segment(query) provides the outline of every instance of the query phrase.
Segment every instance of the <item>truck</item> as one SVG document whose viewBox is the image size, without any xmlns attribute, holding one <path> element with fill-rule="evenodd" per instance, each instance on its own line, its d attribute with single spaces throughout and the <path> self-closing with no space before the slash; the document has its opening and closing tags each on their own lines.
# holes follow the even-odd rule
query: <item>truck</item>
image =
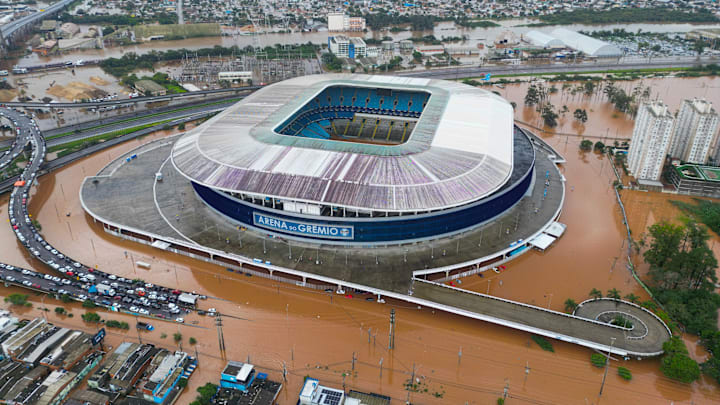
<svg viewBox="0 0 720 405">
<path fill-rule="evenodd" d="M 138 329 L 140 329 L 150 331 L 154 330 L 154 328 L 152 325 L 145 322 L 137 322 L 136 327 Z"/>
<path fill-rule="evenodd" d="M 15 67 L 14 67 L 12 71 L 14 75 L 15 74 L 24 74 L 28 73 L 28 69 L 27 68 Z"/>
<path fill-rule="evenodd" d="M 97 292 L 102 295 L 109 296 L 113 296 L 117 293 L 116 292 L 110 285 L 100 283 L 96 285 Z"/>
</svg>

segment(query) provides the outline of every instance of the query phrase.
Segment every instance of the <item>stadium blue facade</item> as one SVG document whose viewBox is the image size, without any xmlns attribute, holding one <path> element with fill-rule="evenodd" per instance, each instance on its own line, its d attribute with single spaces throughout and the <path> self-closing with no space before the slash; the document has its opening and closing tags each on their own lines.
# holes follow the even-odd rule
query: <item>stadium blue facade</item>
<svg viewBox="0 0 720 405">
<path fill-rule="evenodd" d="M 389 244 L 432 239 L 468 230 L 501 215 L 517 203 L 528 191 L 532 184 L 535 159 L 534 149 L 527 137 L 516 128 L 515 133 L 514 167 L 510 180 L 499 190 L 484 199 L 465 205 L 433 212 L 415 215 L 363 217 L 336 217 L 302 214 L 275 209 L 241 200 L 221 191 L 215 190 L 193 182 L 194 191 L 206 204 L 218 212 L 248 227 L 260 230 L 274 235 L 318 243 L 351 244 L 371 245 L 376 244 Z"/>
</svg>

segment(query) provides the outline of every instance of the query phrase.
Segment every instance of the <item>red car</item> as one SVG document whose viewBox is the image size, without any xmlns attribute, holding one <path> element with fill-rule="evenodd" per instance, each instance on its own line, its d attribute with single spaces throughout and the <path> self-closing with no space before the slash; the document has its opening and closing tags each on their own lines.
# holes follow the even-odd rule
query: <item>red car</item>
<svg viewBox="0 0 720 405">
<path fill-rule="evenodd" d="M 181 294 L 181 291 L 176 289 L 177 290 L 173 290 L 172 293 L 173 294 L 177 295 Z"/>
</svg>

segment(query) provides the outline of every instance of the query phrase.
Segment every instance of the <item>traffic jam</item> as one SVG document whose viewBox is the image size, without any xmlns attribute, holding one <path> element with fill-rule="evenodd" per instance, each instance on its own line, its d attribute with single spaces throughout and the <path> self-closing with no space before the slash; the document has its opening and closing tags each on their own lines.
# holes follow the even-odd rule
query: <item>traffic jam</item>
<svg viewBox="0 0 720 405">
<path fill-rule="evenodd" d="M 14 184 L 8 207 L 9 221 L 17 238 L 33 256 L 55 271 L 57 275 L 51 275 L 0 263 L 0 276 L 6 284 L 13 284 L 55 295 L 59 298 L 65 296 L 78 301 L 92 301 L 96 306 L 105 307 L 112 311 L 129 313 L 135 315 L 152 317 L 184 323 L 184 315 L 197 308 L 197 299 L 207 299 L 205 296 L 144 282 L 138 279 L 129 279 L 106 273 L 85 265 L 61 253 L 42 237 L 37 230 L 27 209 L 29 192 L 45 157 L 46 147 L 44 139 L 35 121 L 23 112 L 7 108 L 0 108 L 0 120 L 10 121 L 17 132 L 15 142 L 9 151 L 0 157 L 0 170 L 8 165 L 30 144 L 31 154 L 27 166 Z"/>
</svg>

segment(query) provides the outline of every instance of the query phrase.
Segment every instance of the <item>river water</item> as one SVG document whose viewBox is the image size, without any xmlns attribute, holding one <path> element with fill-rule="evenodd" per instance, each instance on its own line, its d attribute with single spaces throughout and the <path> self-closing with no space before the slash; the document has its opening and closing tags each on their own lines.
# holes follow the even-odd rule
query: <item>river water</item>
<svg viewBox="0 0 720 405">
<path fill-rule="evenodd" d="M 570 344 L 554 341 L 555 353 L 544 352 L 530 340 L 529 334 L 448 314 L 442 314 L 403 303 L 378 304 L 357 298 L 350 299 L 226 272 L 223 268 L 111 237 L 83 213 L 77 194 L 83 177 L 93 175 L 114 158 L 146 142 L 168 135 L 165 131 L 152 136 L 126 142 L 40 178 L 29 209 L 42 224 L 44 236 L 60 250 L 81 261 L 126 277 L 139 277 L 149 282 L 195 290 L 213 298 L 201 303 L 201 308 L 214 307 L 227 315 L 223 320 L 228 359 L 250 361 L 280 381 L 283 361 L 290 373 L 279 401 L 283 404 L 294 404 L 304 376 L 310 375 L 331 386 L 342 387 L 342 372 L 351 372 L 353 352 L 357 353 L 356 369 L 345 380 L 348 388 L 382 393 L 402 402 L 409 396 L 403 385 L 413 371 L 428 392 L 410 393 L 410 400 L 419 403 L 491 403 L 501 396 L 507 383 L 510 395 L 518 403 L 597 403 L 602 371 L 589 364 L 590 351 Z M 569 188 L 561 221 L 569 225 L 566 234 L 545 253 L 530 252 L 511 262 L 503 273 L 465 278 L 460 287 L 486 292 L 489 280 L 491 294 L 562 311 L 565 298 L 582 301 L 592 287 L 604 290 L 614 288 L 646 298 L 625 269 L 624 230 L 612 189 L 612 173 L 606 159 L 596 154 L 578 152 L 579 138 L 554 135 L 545 138 L 569 160 L 562 168 Z M 602 398 L 602 403 L 717 403 L 720 399 L 716 384 L 706 378 L 690 385 L 676 383 L 659 374 L 659 359 L 613 363 Z M 200 358 L 199 375 L 190 379 L 190 388 L 178 403 L 189 403 L 194 396 L 194 388 L 208 381 L 216 381 L 224 361 L 219 356 L 216 330 L 211 319 L 193 314 L 186 316 L 186 326 L 155 322 L 156 331 L 142 334 L 143 339 L 172 349 L 170 338 L 160 338 L 180 330 L 185 337 L 195 337 Z M 676 196 L 624 191 L 634 235 L 656 220 L 676 218 L 677 210 L 666 201 Z M 0 227 L 0 243 L 3 262 L 46 270 L 30 259 L 7 225 Z M 387 350 L 389 308 L 397 310 L 396 350 Z M 75 318 L 59 318 L 51 311 L 47 316 L 53 321 L 79 326 L 82 309 L 75 307 Z M 684 79 L 677 91 L 700 88 L 708 79 Z M 619 364 L 631 369 L 634 378 L 630 383 L 620 379 L 614 370 Z M 109 335 L 111 344 L 138 338 L 135 331 Z M 601 120 L 602 102 L 596 100 L 588 125 Z M 0 198 L 0 221 L 7 222 L 7 195 Z M 150 271 L 133 267 L 132 260 L 152 263 Z M 134 322 L 130 316 L 102 313 L 104 317 Z M 705 354 L 688 339 L 693 355 L 700 360 Z M 510 101 L 521 101 L 512 89 L 508 86 Z M 40 315 L 31 308 L 25 316 Z M 4 288 L 3 296 L 16 290 Z M 46 303 L 51 309 L 60 303 Z"/>
</svg>

